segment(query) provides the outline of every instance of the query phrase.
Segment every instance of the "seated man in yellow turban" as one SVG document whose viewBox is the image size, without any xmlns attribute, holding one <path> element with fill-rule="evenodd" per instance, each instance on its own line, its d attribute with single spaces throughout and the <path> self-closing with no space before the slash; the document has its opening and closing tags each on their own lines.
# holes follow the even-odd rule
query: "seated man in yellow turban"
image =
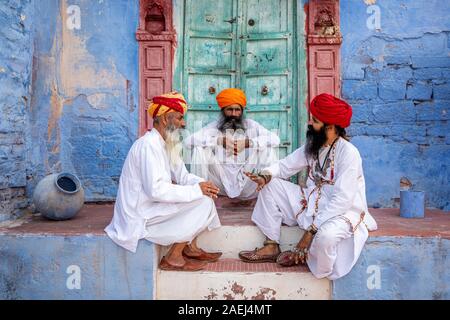
<svg viewBox="0 0 450 320">
<path fill-rule="evenodd" d="M 184 117 L 187 107 L 184 97 L 176 92 L 155 97 L 148 111 L 153 120 L 154 127 L 133 144 L 125 161 L 121 175 L 112 221 L 105 230 L 109 237 L 117 244 L 135 253 L 140 239 L 145 239 L 160 245 L 166 246 L 173 245 L 160 263 L 160 269 L 167 270 L 193 271 L 203 269 L 208 262 L 216 261 L 222 254 L 205 252 L 196 245 L 196 237 L 203 231 L 207 229 L 211 230 L 220 227 L 220 223 L 214 202 L 212 198 L 216 198 L 219 190 L 214 184 L 187 172 L 180 154 L 179 130 L 185 127 Z"/>
<path fill-rule="evenodd" d="M 185 146 L 192 151 L 191 172 L 211 181 L 220 188 L 220 194 L 233 198 L 244 200 L 256 198 L 257 194 L 256 189 L 257 185 L 246 176 L 244 172 L 262 169 L 277 160 L 276 148 L 280 142 L 278 136 L 271 132 L 255 121 L 244 118 L 244 110 L 247 104 L 246 97 L 243 91 L 235 88 L 230 88 L 222 91 L 217 95 L 216 99 L 221 110 L 219 119 L 209 124 L 204 128 L 185 139 Z"/>
</svg>

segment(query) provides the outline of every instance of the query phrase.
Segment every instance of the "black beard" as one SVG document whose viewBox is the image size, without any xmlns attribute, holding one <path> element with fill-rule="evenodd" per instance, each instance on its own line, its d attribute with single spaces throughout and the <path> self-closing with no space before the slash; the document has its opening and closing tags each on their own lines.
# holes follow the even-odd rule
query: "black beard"
<svg viewBox="0 0 450 320">
<path fill-rule="evenodd" d="M 240 117 L 232 116 L 225 116 L 222 112 L 220 119 L 219 118 L 218 130 L 222 132 L 224 132 L 228 130 L 233 130 L 235 131 L 240 129 L 241 130 L 245 131 L 246 129 L 244 123 L 244 118 L 242 114 Z"/>
<path fill-rule="evenodd" d="M 306 139 L 305 152 L 308 158 L 316 158 L 320 149 L 325 143 L 327 140 L 327 138 L 324 124 L 321 129 L 319 131 L 315 131 L 312 125 L 308 125 L 308 129 L 306 135 Z"/>
</svg>

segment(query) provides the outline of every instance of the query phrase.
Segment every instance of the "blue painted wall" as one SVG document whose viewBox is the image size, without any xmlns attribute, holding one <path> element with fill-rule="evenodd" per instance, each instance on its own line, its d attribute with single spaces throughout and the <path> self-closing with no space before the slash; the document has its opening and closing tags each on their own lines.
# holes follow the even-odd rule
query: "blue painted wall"
<svg viewBox="0 0 450 320">
<path fill-rule="evenodd" d="M 27 126 L 28 121 L 27 112 L 30 105 L 30 91 L 32 64 L 32 34 L 33 6 L 30 0 L 22 0 L 18 1 L 9 0 L 0 2 L 0 222 L 7 219 L 21 215 L 21 211 L 29 204 L 25 196 L 26 178 L 26 162 Z"/>
<path fill-rule="evenodd" d="M 0 300 L 5 299 L 11 300 L 36 299 L 78 299 L 153 299 L 153 263 L 154 245 L 147 241 L 141 241 L 135 254 L 131 253 L 116 245 L 107 236 L 91 236 L 87 235 L 66 237 L 60 236 L 31 235 L 19 236 L 1 235 L 0 254 Z"/>
<path fill-rule="evenodd" d="M 398 205 L 399 189 L 399 181 L 402 176 L 408 177 L 419 190 L 425 190 L 427 194 L 427 206 L 450 210 L 450 174 L 449 165 L 450 153 L 449 116 L 450 94 L 450 14 L 450 6 L 438 0 L 416 1 L 397 1 L 379 0 L 371 7 L 361 0 L 340 1 L 341 17 L 341 31 L 343 35 L 342 56 L 342 94 L 354 107 L 353 123 L 349 131 L 353 137 L 352 141 L 359 149 L 362 155 L 367 185 L 367 198 L 371 206 L 393 207 Z M 371 23 L 379 11 L 380 25 Z"/>
<path fill-rule="evenodd" d="M 450 249 L 450 240 L 437 237 L 433 238 L 401 237 L 371 237 L 367 242 L 358 262 L 349 274 L 333 282 L 332 299 L 359 299 L 363 300 L 372 299 L 392 300 L 421 299 L 450 300 L 450 259 L 449 255 Z"/>
<path fill-rule="evenodd" d="M 134 36 L 138 24 L 139 0 L 117 0 L 101 1 L 79 0 L 44 0 L 35 2 L 34 37 L 33 94 L 31 102 L 30 123 L 31 144 L 28 151 L 29 183 L 29 196 L 38 181 L 48 173 L 67 171 L 74 173 L 81 179 L 86 191 L 86 200 L 113 200 L 116 195 L 118 181 L 124 159 L 138 132 L 138 47 Z M 79 29 L 70 27 L 70 23 L 75 16 L 70 6 L 75 5 L 80 9 L 81 25 Z"/>
<path fill-rule="evenodd" d="M 0 125 L 0 221 L 17 215 L 26 205 L 36 183 L 48 173 L 69 171 L 79 176 L 86 190 L 86 200 L 114 200 L 122 165 L 129 148 L 137 137 L 138 113 L 138 47 L 134 34 L 138 26 L 139 0 L 110 0 L 100 1 L 78 0 L 7 0 L 0 3 L 0 106 L 2 114 Z M 344 39 L 342 47 L 342 94 L 354 107 L 353 124 L 349 131 L 364 160 L 368 201 L 371 206 L 398 206 L 399 180 L 402 175 L 410 178 L 417 188 L 427 191 L 427 206 L 450 209 L 450 171 L 447 164 L 450 154 L 450 138 L 448 134 L 448 106 L 450 102 L 450 8 L 437 0 L 419 1 L 377 1 L 373 7 L 360 0 L 341 1 L 341 29 Z M 80 8 L 81 29 L 69 29 L 67 22 L 74 16 L 66 10 L 73 4 Z M 380 11 L 380 29 L 373 30 L 366 26 L 375 14 L 367 8 Z"/>
</svg>

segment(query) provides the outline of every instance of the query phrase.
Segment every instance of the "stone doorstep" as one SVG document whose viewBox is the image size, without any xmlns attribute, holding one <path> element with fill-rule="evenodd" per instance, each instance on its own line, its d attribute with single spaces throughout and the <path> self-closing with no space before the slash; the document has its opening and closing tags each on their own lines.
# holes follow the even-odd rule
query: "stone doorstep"
<svg viewBox="0 0 450 320">
<path fill-rule="evenodd" d="M 224 225 L 221 227 L 211 231 L 206 231 L 199 235 L 198 240 L 198 245 L 203 249 L 210 252 L 219 251 L 223 252 L 222 258 L 234 259 L 238 259 L 238 253 L 243 250 L 252 250 L 263 245 L 265 237 L 255 225 Z M 297 227 L 293 227 L 283 226 L 281 232 L 281 239 L 280 244 L 281 250 L 290 250 L 299 240 L 304 232 Z M 169 247 L 160 247 L 159 254 L 160 258 L 166 253 Z"/>
<path fill-rule="evenodd" d="M 245 263 L 237 259 L 229 259 L 225 258 L 210 264 L 203 271 L 191 272 L 157 271 L 155 297 L 160 300 L 170 299 L 191 300 L 197 299 L 202 300 L 270 300 L 291 299 L 295 300 L 312 299 L 321 299 L 326 300 L 331 298 L 331 281 L 324 279 L 317 279 L 308 271 L 307 267 L 299 266 L 287 268 L 282 268 L 273 263 Z"/>
</svg>

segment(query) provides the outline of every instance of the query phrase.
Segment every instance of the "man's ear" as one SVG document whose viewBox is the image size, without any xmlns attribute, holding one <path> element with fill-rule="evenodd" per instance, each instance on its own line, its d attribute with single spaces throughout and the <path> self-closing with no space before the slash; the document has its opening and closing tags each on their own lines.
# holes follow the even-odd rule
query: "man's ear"
<svg viewBox="0 0 450 320">
<path fill-rule="evenodd" d="M 161 121 L 161 124 L 165 127 L 166 127 L 168 122 L 168 117 L 167 119 L 168 114 L 166 114 L 168 113 L 164 114 L 160 117 Z"/>
</svg>

